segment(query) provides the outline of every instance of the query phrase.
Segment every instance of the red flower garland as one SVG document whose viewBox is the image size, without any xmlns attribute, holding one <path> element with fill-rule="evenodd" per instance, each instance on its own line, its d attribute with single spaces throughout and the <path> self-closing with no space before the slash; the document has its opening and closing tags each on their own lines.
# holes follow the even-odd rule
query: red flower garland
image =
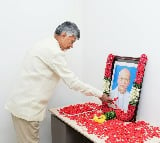
<svg viewBox="0 0 160 143">
<path fill-rule="evenodd" d="M 116 118 L 123 121 L 131 121 L 134 117 L 135 112 L 137 103 L 137 101 L 130 101 L 128 106 L 128 110 L 126 114 L 123 110 L 119 109 L 115 109 L 111 108 L 109 109 L 108 105 L 104 103 L 103 108 L 104 114 L 107 111 L 115 111 L 116 115 Z M 146 62 L 147 62 L 147 56 L 144 54 L 142 54 L 138 63 L 136 75 L 136 77 L 134 82 L 133 87 L 140 89 L 141 89 L 142 82 L 144 74 Z M 110 53 L 107 59 L 106 66 L 105 70 L 104 79 L 110 82 L 111 82 L 111 76 L 113 65 L 114 60 L 115 56 L 111 54 Z M 109 91 L 104 91 L 104 93 L 109 93 Z M 110 87 L 110 84 L 109 85 Z"/>
<path fill-rule="evenodd" d="M 105 78 L 111 78 L 111 74 L 112 76 L 111 72 L 113 64 L 114 58 L 115 56 L 111 54 L 110 53 L 107 59 L 105 71 Z"/>
<path fill-rule="evenodd" d="M 137 71 L 136 74 L 135 83 L 140 84 L 141 84 L 143 79 L 145 68 L 145 67 L 147 60 L 147 56 L 144 54 L 142 54 L 138 63 Z"/>
<path fill-rule="evenodd" d="M 128 108 L 127 112 L 122 111 L 124 110 L 119 109 L 115 109 L 108 106 L 108 103 L 103 103 L 102 105 L 102 109 L 103 113 L 110 112 L 110 111 L 114 111 L 116 113 L 116 117 L 118 120 L 125 121 L 131 121 L 134 116 L 135 110 L 136 109 L 135 106 L 129 104 L 128 107 Z"/>
</svg>

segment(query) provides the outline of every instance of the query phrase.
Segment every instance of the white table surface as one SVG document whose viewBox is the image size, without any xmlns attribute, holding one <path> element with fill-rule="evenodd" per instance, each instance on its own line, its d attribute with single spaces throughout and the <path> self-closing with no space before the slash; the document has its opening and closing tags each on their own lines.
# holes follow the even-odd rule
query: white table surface
<svg viewBox="0 0 160 143">
<path fill-rule="evenodd" d="M 53 108 L 48 110 L 50 111 L 50 112 L 61 120 L 74 129 L 78 132 L 80 133 L 90 140 L 94 143 L 105 143 L 105 141 L 107 138 L 107 137 L 103 139 L 98 138 L 96 135 L 92 134 L 88 134 L 86 127 L 77 125 L 76 121 L 72 120 L 71 120 L 63 115 L 60 114 L 58 110 L 61 108 Z M 160 143 L 160 139 L 155 137 L 145 142 L 146 143 Z"/>
</svg>

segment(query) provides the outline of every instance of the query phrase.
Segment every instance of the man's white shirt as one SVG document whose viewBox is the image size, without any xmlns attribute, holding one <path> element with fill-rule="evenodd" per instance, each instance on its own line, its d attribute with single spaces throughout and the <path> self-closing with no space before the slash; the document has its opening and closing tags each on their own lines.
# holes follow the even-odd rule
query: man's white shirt
<svg viewBox="0 0 160 143">
<path fill-rule="evenodd" d="M 57 41 L 52 37 L 51 37 L 35 45 L 35 47 L 30 50 L 26 55 L 23 63 L 21 73 L 17 76 L 19 76 L 19 80 L 15 81 L 15 87 L 11 97 L 5 106 L 5 108 L 11 112 L 14 115 L 20 118 L 30 121 L 41 121 L 44 119 L 47 106 L 49 100 L 53 94 L 53 91 L 60 79 L 62 79 L 67 86 L 72 89 L 80 92 L 86 95 L 91 95 L 95 96 L 100 97 L 102 96 L 103 92 L 91 86 L 80 81 L 76 75 L 68 68 L 67 63 L 65 57 L 65 52 L 61 50 Z"/>
<path fill-rule="evenodd" d="M 118 96 L 118 98 L 115 103 L 116 103 L 116 104 L 118 107 L 126 112 L 128 110 L 128 106 L 130 98 L 130 94 L 127 90 L 124 94 L 122 94 L 118 91 L 118 87 L 116 88 L 110 92 L 110 96 L 113 100 L 113 98 L 117 98 Z"/>
</svg>

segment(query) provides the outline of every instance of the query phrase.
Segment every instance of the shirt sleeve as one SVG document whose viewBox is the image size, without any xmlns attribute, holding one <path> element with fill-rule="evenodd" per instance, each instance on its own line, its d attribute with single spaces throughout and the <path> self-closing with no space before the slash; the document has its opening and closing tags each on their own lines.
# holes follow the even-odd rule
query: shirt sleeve
<svg viewBox="0 0 160 143">
<path fill-rule="evenodd" d="M 79 79 L 68 67 L 67 64 L 65 57 L 65 55 L 63 54 L 58 54 L 51 58 L 49 64 L 49 65 L 51 69 L 59 75 L 64 82 L 69 88 L 80 92 L 88 96 L 91 96 L 102 97 L 103 92 L 85 83 L 80 80 Z"/>
</svg>

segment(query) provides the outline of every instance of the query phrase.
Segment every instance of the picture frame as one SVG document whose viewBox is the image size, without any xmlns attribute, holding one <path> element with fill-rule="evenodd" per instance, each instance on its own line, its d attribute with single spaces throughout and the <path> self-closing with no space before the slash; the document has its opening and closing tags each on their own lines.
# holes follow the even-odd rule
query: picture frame
<svg viewBox="0 0 160 143">
<path fill-rule="evenodd" d="M 141 91 L 144 74 L 145 68 L 147 61 L 147 57 L 144 53 L 139 57 L 128 57 L 109 54 L 106 63 L 105 71 L 104 76 L 104 87 L 103 92 L 113 99 L 113 103 L 111 104 L 106 104 L 116 113 L 116 117 L 120 120 L 127 121 L 135 121 L 137 113 L 138 107 Z"/>
</svg>

